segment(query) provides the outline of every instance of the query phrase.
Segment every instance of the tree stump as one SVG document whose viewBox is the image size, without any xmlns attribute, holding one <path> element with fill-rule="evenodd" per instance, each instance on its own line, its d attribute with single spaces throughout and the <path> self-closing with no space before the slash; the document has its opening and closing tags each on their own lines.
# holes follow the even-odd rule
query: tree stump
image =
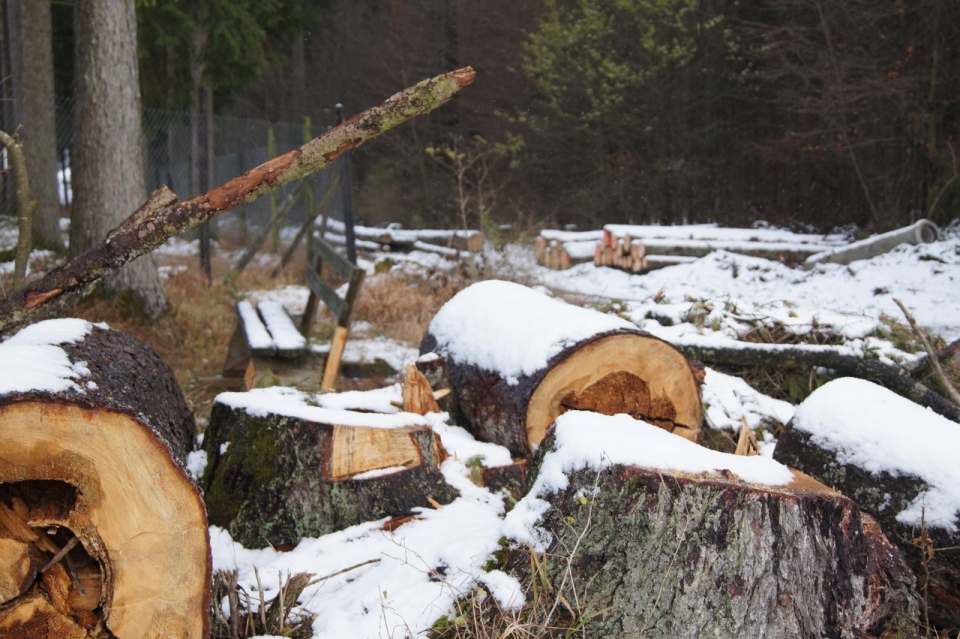
<svg viewBox="0 0 960 639">
<path fill-rule="evenodd" d="M 436 315 L 420 346 L 421 354 L 435 353 L 439 358 L 421 358 L 419 365 L 429 378 L 449 380 L 463 423 L 478 439 L 503 445 L 516 457 L 527 457 L 543 437 L 548 426 L 566 410 L 588 410 L 609 415 L 625 413 L 696 442 L 699 438 L 702 408 L 697 378 L 687 358 L 670 344 L 643 332 L 627 320 L 561 302 L 531 289 L 508 282 L 488 281 L 473 285 L 453 297 Z M 442 374 L 435 372 L 440 365 L 446 369 Z"/>
<path fill-rule="evenodd" d="M 445 482 L 438 466 L 446 456 L 438 438 L 421 416 L 404 413 L 389 415 L 320 408 L 307 404 L 308 396 L 291 389 L 275 387 L 242 393 L 224 393 L 217 397 L 203 443 L 208 461 L 202 481 L 211 523 L 227 529 L 235 540 L 248 547 L 286 547 L 296 545 L 304 537 L 316 537 L 368 521 L 407 513 L 413 508 L 449 503 L 458 493 Z"/>
<path fill-rule="evenodd" d="M 120 638 L 162 637 L 206 637 L 211 563 L 206 518 L 202 499 L 184 466 L 195 433 L 192 415 L 169 367 L 147 345 L 125 335 L 78 320 L 53 320 L 29 326 L 0 346 L 0 358 L 7 368 L 0 373 L 0 546 L 0 637 L 86 637 L 102 628 Z"/>
<path fill-rule="evenodd" d="M 857 502 L 862 509 L 874 517 L 916 575 L 921 592 L 925 592 L 929 622 L 941 627 L 960 627 L 960 510 L 956 510 L 960 478 L 955 455 L 960 448 L 960 428 L 954 423 L 870 382 L 848 378 L 832 381 L 814 392 L 798 409 L 778 441 L 773 457 L 831 486 Z"/>
<path fill-rule="evenodd" d="M 547 542 L 548 558 L 544 563 L 553 590 L 540 595 L 577 603 L 577 618 L 586 618 L 585 637 L 692 637 L 915 637 L 918 601 L 913 576 L 870 517 L 862 513 L 854 502 L 816 481 L 782 467 L 788 478 L 783 485 L 765 485 L 740 478 L 738 466 L 773 464 L 768 458 L 731 456 L 678 440 L 676 447 L 659 431 L 643 424 L 622 424 L 618 436 L 591 443 L 569 437 L 622 419 L 573 412 L 560 418 L 535 455 L 531 464 L 532 490 L 508 516 L 522 521 L 531 507 L 539 512 L 540 539 Z M 618 443 L 627 448 L 639 442 L 648 459 L 662 459 L 658 467 L 620 463 L 625 455 L 602 462 L 600 455 Z M 708 455 L 710 469 L 693 473 L 683 461 Z M 627 434 L 627 428 L 650 430 L 634 442 Z M 529 559 L 525 553 L 513 570 L 528 571 Z M 560 470 L 568 481 L 561 489 L 555 479 Z M 573 459 L 593 460 L 570 464 Z"/>
</svg>

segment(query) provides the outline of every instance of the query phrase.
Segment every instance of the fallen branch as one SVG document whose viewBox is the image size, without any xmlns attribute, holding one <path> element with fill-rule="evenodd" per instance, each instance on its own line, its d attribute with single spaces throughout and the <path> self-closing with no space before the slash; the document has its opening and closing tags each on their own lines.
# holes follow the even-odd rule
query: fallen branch
<svg viewBox="0 0 960 639">
<path fill-rule="evenodd" d="M 925 334 L 918 325 L 915 319 L 902 302 L 896 298 L 892 298 L 904 314 L 914 332 L 920 340 L 927 354 L 927 357 L 936 374 L 941 385 L 946 394 L 955 404 L 960 405 L 960 395 L 950 382 L 943 369 L 937 356 Z"/>
<path fill-rule="evenodd" d="M 872 381 L 953 421 L 960 423 L 960 407 L 954 404 L 911 377 L 910 371 L 903 367 L 886 364 L 874 359 L 866 359 L 842 353 L 828 347 L 792 346 L 741 343 L 734 346 L 718 346 L 675 344 L 676 348 L 692 360 L 698 360 L 706 364 L 715 364 L 733 366 L 755 366 L 760 365 L 793 366 L 804 368 L 822 367 L 836 371 L 838 376 L 853 377 Z"/>
<path fill-rule="evenodd" d="M 299 148 L 272 159 L 222 185 L 185 202 L 163 208 L 137 224 L 122 223 L 104 242 L 49 273 L 43 278 L 19 289 L 0 299 L 0 333 L 7 332 L 32 320 L 48 305 L 68 294 L 85 288 L 126 264 L 160 246 L 169 238 L 183 233 L 232 208 L 251 203 L 263 195 L 293 181 L 326 168 L 335 158 L 413 117 L 429 112 L 447 101 L 462 88 L 472 83 L 476 72 L 467 67 L 422 82 L 389 98 L 381 105 L 368 110 L 323 134 Z M 162 187 L 161 192 L 170 190 Z"/>
<path fill-rule="evenodd" d="M 22 146 L 17 140 L 4 132 L 0 130 L 0 143 L 6 149 L 15 177 L 17 192 L 18 226 L 18 240 L 15 261 L 13 287 L 23 287 L 32 241 L 32 213 L 36 203 L 31 197 L 28 176 Z"/>
</svg>

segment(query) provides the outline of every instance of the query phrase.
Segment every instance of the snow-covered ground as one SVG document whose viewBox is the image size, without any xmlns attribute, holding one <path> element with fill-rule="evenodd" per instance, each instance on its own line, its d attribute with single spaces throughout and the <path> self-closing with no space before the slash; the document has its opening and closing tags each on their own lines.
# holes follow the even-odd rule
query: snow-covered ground
<svg viewBox="0 0 960 639">
<path fill-rule="evenodd" d="M 776 262 L 719 251 L 690 262 L 640 275 L 584 264 L 561 272 L 537 266 L 530 246 L 513 246 L 478 258 L 501 279 L 523 281 L 558 299 L 541 299 L 548 316 L 578 318 L 582 312 L 563 303 L 595 305 L 611 315 L 603 320 L 613 326 L 632 323 L 672 343 L 734 344 L 763 329 L 815 344 L 828 337 L 831 347 L 853 355 L 903 363 L 918 357 L 897 348 L 880 317 L 903 319 L 892 298 L 901 299 L 924 327 L 950 341 L 960 337 L 960 226 L 953 225 L 936 244 L 901 246 L 887 254 L 847 265 L 821 264 L 810 270 L 795 269 Z M 292 552 L 241 548 L 223 529 L 210 529 L 215 569 L 240 569 L 240 585 L 253 593 L 257 567 L 268 598 L 277 593 L 279 573 L 310 572 L 320 577 L 361 564 L 365 564 L 307 588 L 301 600 L 303 607 L 318 614 L 314 627 L 316 637 L 401 637 L 422 635 L 458 598 L 477 587 L 493 595 L 504 608 L 521 602 L 520 585 L 505 574 L 482 569 L 503 536 L 537 542 L 535 494 L 507 515 L 503 498 L 471 483 L 467 461 L 480 458 L 488 466 L 509 463 L 509 453 L 501 447 L 477 441 L 463 429 L 449 425 L 443 415 L 426 416 L 451 455 L 441 467 L 447 481 L 461 492 L 461 497 L 440 509 L 423 509 L 415 519 L 391 532 L 382 528 L 383 522 L 371 522 L 316 539 L 304 539 Z M 740 379 L 708 368 L 702 390 L 706 425 L 735 434 L 744 423 L 753 428 L 787 423 L 798 407 L 764 395 Z M 594 418 L 595 439 L 576 439 L 550 462 L 563 468 L 618 460 L 667 468 L 694 462 L 681 450 L 675 462 L 644 458 L 644 443 L 665 434 L 655 429 L 648 432 L 623 418 Z M 400 388 L 396 385 L 373 391 L 311 397 L 311 410 L 328 414 L 362 410 L 397 417 Z M 826 426 L 863 420 L 864 413 L 833 415 L 829 397 L 843 389 L 824 387 L 800 416 L 854 459 L 860 446 L 849 429 L 829 430 Z M 344 358 L 351 360 L 383 359 L 399 370 L 418 356 L 415 347 L 372 334 L 371 327 L 356 324 Z M 698 457 L 696 470 L 715 471 L 721 468 L 771 484 L 783 483 L 782 469 L 769 460 L 775 445 L 771 428 L 763 428 L 756 468 L 742 468 L 719 453 Z M 432 252 L 384 255 L 365 263 L 371 273 L 386 259 L 393 270 L 429 272 L 459 267 Z M 309 292 L 300 285 L 247 293 L 248 301 L 281 303 L 292 313 L 301 313 Z M 245 398 L 224 398 L 239 405 L 246 399 L 277 410 L 297 410 L 304 397 L 294 392 L 267 389 Z M 445 331 L 475 330 L 492 325 L 479 314 L 468 313 L 441 319 Z M 538 362 L 554 344 L 556 335 L 544 333 L 517 339 L 513 350 L 536 344 Z M 196 255 L 196 243 L 173 239 L 158 251 L 176 257 Z M 23 348 L 55 348 L 57 342 L 26 344 L 23 338 L 0 345 L 21 358 L 33 357 Z M 513 375 L 525 371 L 523 353 L 501 353 L 507 367 Z M 55 378 L 68 385 L 82 378 L 82 371 L 61 367 Z M 945 465 L 937 471 L 937 486 L 956 481 L 955 472 Z M 0 229 L 0 249 L 12 244 L 10 229 Z M 635 446 L 619 448 L 626 425 Z M 777 241 L 807 241 L 778 230 Z M 893 460 L 912 473 L 912 458 Z M 908 418 L 922 421 L 928 412 L 918 408 Z M 555 472 L 538 490 L 563 480 Z M 192 471 L 198 471 L 203 459 L 194 454 Z M 617 431 L 615 440 L 599 436 L 606 430 Z M 960 503 L 943 499 L 945 512 Z M 175 277 L 179 267 L 171 267 L 164 275 Z M 896 401 L 899 416 L 910 412 Z M 569 423 L 589 418 L 570 414 Z M 676 446 L 694 446 L 677 437 Z M 0 273 L 13 266 L 0 263 Z"/>
</svg>

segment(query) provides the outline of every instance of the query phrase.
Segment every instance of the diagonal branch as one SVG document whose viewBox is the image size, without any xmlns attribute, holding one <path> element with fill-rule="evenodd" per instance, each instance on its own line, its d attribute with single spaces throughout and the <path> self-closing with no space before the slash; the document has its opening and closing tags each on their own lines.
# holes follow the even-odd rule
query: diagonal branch
<svg viewBox="0 0 960 639">
<path fill-rule="evenodd" d="M 150 215 L 123 222 L 100 244 L 49 273 L 45 277 L 0 298 L 0 334 L 30 322 L 50 305 L 70 294 L 84 289 L 115 270 L 158 247 L 167 240 L 237 206 L 247 204 L 284 185 L 325 168 L 338 156 L 415 116 L 426 113 L 442 105 L 462 88 L 472 83 L 476 73 L 470 66 L 422 82 L 389 98 L 381 105 L 368 110 L 315 138 L 298 149 L 277 157 L 219 186 L 188 201 L 159 208 Z M 169 190 L 164 187 L 163 197 L 169 197 Z M 153 201 L 162 196 L 154 193 Z"/>
</svg>

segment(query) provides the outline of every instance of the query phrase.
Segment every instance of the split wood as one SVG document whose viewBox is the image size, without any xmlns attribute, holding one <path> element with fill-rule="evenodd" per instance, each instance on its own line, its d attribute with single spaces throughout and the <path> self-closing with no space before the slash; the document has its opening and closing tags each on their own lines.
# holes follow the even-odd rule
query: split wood
<svg viewBox="0 0 960 639">
<path fill-rule="evenodd" d="M 260 197 L 289 183 L 326 168 L 335 158 L 415 116 L 429 112 L 445 103 L 462 88 L 473 83 L 475 72 L 470 66 L 422 82 L 389 98 L 381 105 L 368 110 L 328 131 L 299 148 L 272 159 L 224 184 L 185 202 L 158 206 L 159 202 L 177 198 L 165 185 L 154 193 L 143 207 L 114 231 L 100 244 L 49 273 L 44 277 L 16 290 L 0 299 L 0 333 L 8 332 L 54 310 L 62 311 L 76 301 L 75 296 L 117 269 L 160 246 L 168 239 L 198 226 L 227 210 L 253 202 Z M 155 208 L 149 215 L 143 212 Z"/>
<path fill-rule="evenodd" d="M 927 354 L 930 364 L 933 368 L 943 389 L 954 404 L 960 406 L 960 393 L 950 382 L 944 371 L 935 351 L 934 351 L 925 334 L 920 328 L 912 315 L 902 302 L 896 298 L 892 299 L 900 308 L 904 314 L 914 332 L 920 340 Z"/>
</svg>

